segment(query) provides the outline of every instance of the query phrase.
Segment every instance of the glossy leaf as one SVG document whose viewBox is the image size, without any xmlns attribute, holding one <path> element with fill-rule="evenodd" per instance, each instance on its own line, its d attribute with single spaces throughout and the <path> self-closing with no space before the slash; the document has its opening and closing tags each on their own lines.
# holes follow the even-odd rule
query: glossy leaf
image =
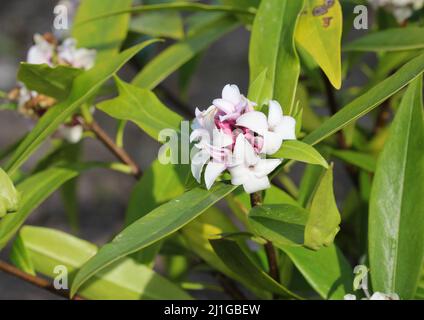
<svg viewBox="0 0 424 320">
<path fill-rule="evenodd" d="M 348 44 L 344 47 L 344 51 L 392 51 L 415 50 L 424 48 L 424 28 L 411 26 L 411 27 L 388 29 L 368 34 Z"/>
<path fill-rule="evenodd" d="M 316 292 L 318 292 L 323 299 L 329 299 L 342 300 L 345 295 L 353 292 L 353 271 L 349 263 L 340 250 L 333 244 L 326 248 L 323 248 L 317 251 L 313 251 L 302 247 L 284 246 L 279 246 L 277 243 L 276 246 L 285 252 L 290 258 L 300 272 Z"/>
<path fill-rule="evenodd" d="M 18 79 L 25 84 L 28 89 L 37 91 L 39 93 L 61 100 L 65 99 L 68 95 L 74 79 L 84 71 L 84 70 L 61 65 L 55 67 L 51 67 L 46 64 L 35 64 L 21 63 L 18 72 Z"/>
<path fill-rule="evenodd" d="M 260 105 L 272 99 L 278 100 L 284 108 L 284 113 L 290 114 L 294 100 L 300 69 L 299 60 L 294 45 L 294 34 L 298 18 L 303 7 L 303 0 L 294 1 L 286 0 L 262 0 L 255 18 L 253 25 L 251 37 L 249 54 L 250 78 L 251 83 L 254 81 L 266 70 L 266 78 L 260 98 L 256 102 Z"/>
<path fill-rule="evenodd" d="M 78 7 L 77 13 L 73 22 L 72 37 L 76 39 L 78 46 L 97 50 L 96 63 L 100 63 L 112 57 L 118 53 L 127 34 L 130 16 L 129 14 L 124 14 L 90 22 L 82 25 L 80 23 L 99 15 L 108 14 L 117 10 L 131 7 L 132 0 L 122 0 L 118 1 L 112 0 L 84 0 Z"/>
<path fill-rule="evenodd" d="M 336 202 L 333 189 L 333 169 L 331 166 L 323 176 L 312 199 L 308 220 L 305 229 L 305 246 L 315 250 L 319 249 L 323 246 L 328 246 L 332 244 L 336 235 L 340 229 L 339 226 L 341 219 L 339 211 Z"/>
<path fill-rule="evenodd" d="M 284 141 L 282 146 L 279 151 L 271 156 L 274 158 L 278 158 L 294 160 L 307 163 L 312 164 L 320 165 L 325 168 L 328 168 L 328 163 L 316 149 L 309 145 L 301 141 L 295 140 L 287 140 L 289 141 Z"/>
<path fill-rule="evenodd" d="M 209 191 L 200 188 L 196 188 L 155 209 L 126 228 L 109 243 L 102 247 L 97 254 L 84 265 L 78 273 L 72 285 L 71 291 L 72 295 L 76 293 L 82 284 L 85 282 L 97 272 L 123 257 L 140 250 L 151 244 L 156 242 L 171 234 L 184 226 L 226 195 L 234 191 L 236 187 L 226 184 L 218 183 Z"/>
<path fill-rule="evenodd" d="M 135 14 L 139 13 L 167 11 L 184 11 L 195 12 L 199 11 L 210 12 L 222 12 L 236 14 L 243 14 L 251 16 L 256 12 L 252 9 L 246 9 L 242 8 L 223 5 L 209 5 L 201 3 L 196 3 L 188 2 L 180 1 L 182 2 L 167 3 L 147 5 L 143 5 L 135 6 L 131 7 L 131 8 L 113 11 L 106 13 L 97 15 L 85 20 L 81 20 L 78 25 L 81 27 L 85 24 L 103 20 L 107 18 L 119 16 L 130 13 Z"/>
<path fill-rule="evenodd" d="M 154 209 L 167 202 L 183 194 L 185 190 L 185 183 L 187 179 L 188 170 L 188 166 L 178 166 L 170 164 L 165 165 L 155 160 L 149 168 L 144 173 L 142 178 L 136 184 L 131 194 L 126 213 L 125 220 L 125 225 L 127 226 L 144 216 Z M 150 266 L 154 266 L 154 260 L 161 246 L 161 242 L 158 242 L 142 250 L 133 256 L 139 262 Z"/>
<path fill-rule="evenodd" d="M 43 141 L 57 129 L 61 123 L 67 119 L 82 103 L 88 99 L 115 73 L 133 56 L 138 52 L 147 46 L 158 40 L 149 40 L 124 51 L 117 56 L 99 64 L 90 70 L 82 74 L 75 79 L 71 92 L 67 99 L 51 108 L 46 114 L 41 117 L 34 129 L 26 136 L 12 156 L 6 166 L 8 173 L 12 174 L 30 157 L 32 153 L 36 151 Z"/>
<path fill-rule="evenodd" d="M 422 267 L 424 252 L 424 221 L 422 217 L 422 209 L 424 205 L 424 198 L 422 194 L 424 187 L 424 129 L 422 94 L 422 78 L 411 83 L 403 98 L 402 102 L 391 128 L 389 137 L 379 158 L 371 193 L 369 221 L 369 255 L 373 286 L 374 290 L 387 293 L 396 293 L 403 299 L 409 299 L 414 296 Z"/>
<path fill-rule="evenodd" d="M 137 17 L 132 19 L 130 25 L 130 29 L 131 31 L 156 37 L 168 37 L 174 39 L 181 40 L 184 36 L 184 28 L 182 19 L 180 14 L 176 12 L 149 12 Z"/>
<path fill-rule="evenodd" d="M 341 6 L 338 0 L 334 1 L 332 6 L 326 9 L 326 13 L 322 15 L 313 14 L 315 10 L 323 5 L 323 0 L 306 0 L 305 4 L 305 8 L 299 20 L 295 36 L 297 44 L 303 47 L 311 56 L 322 69 L 334 87 L 340 90 L 342 73 L 341 66 L 341 44 L 343 19 Z"/>
<path fill-rule="evenodd" d="M 153 92 L 147 89 L 139 88 L 133 85 L 125 83 L 115 76 L 115 80 L 119 91 L 119 96 L 114 99 L 105 101 L 97 105 L 97 108 L 105 112 L 109 115 L 120 120 L 127 120 L 132 121 L 140 127 L 144 131 L 154 139 L 158 139 L 161 131 L 165 129 L 170 129 L 179 132 L 179 128 L 183 118 L 169 109 L 159 100 Z"/>
<path fill-rule="evenodd" d="M 256 234 L 276 244 L 285 245 L 303 245 L 304 241 L 305 226 L 309 215 L 308 211 L 298 206 L 286 204 L 282 204 L 280 205 L 266 205 L 254 207 L 249 213 L 249 223 Z"/>
<path fill-rule="evenodd" d="M 110 267 L 100 272 L 81 289 L 80 295 L 87 299 L 123 299 L 127 300 L 150 299 L 191 299 L 191 297 L 180 288 L 154 271 L 129 259 L 123 259 Z M 24 226 L 20 233 L 18 239 L 19 248 L 14 247 L 15 253 L 20 256 L 26 255 L 30 261 L 35 271 L 51 278 L 58 277 L 54 269 L 59 265 L 66 266 L 71 281 L 76 271 L 91 257 L 97 253 L 97 247 L 93 244 L 57 230 L 30 226 Z"/>
<path fill-rule="evenodd" d="M 191 59 L 201 51 L 205 49 L 212 43 L 236 27 L 237 23 L 232 18 L 226 17 L 221 17 L 215 19 L 199 30 L 191 34 L 185 39 L 172 45 L 163 51 L 147 64 L 133 80 L 132 83 L 137 86 L 148 89 L 153 89 L 161 82 L 171 74 Z"/>
<path fill-rule="evenodd" d="M 284 297 L 294 299 L 301 299 L 300 297 L 293 293 L 273 279 L 254 262 L 243 250 L 236 241 L 227 239 L 218 239 L 214 240 L 209 240 L 214 250 L 224 263 L 234 272 L 241 276 L 244 280 L 252 285 L 264 290 L 267 290 Z"/>
<path fill-rule="evenodd" d="M 17 185 L 17 190 L 21 195 L 21 199 L 19 205 L 19 210 L 15 213 L 7 216 L 0 220 L 0 248 L 3 248 L 23 224 L 32 211 L 36 208 L 56 190 L 67 181 L 77 176 L 81 171 L 89 168 L 91 166 L 79 165 L 67 165 L 69 166 L 53 167 L 33 175 Z"/>
<path fill-rule="evenodd" d="M 18 210 L 19 202 L 19 194 L 10 178 L 4 170 L 0 168 L 0 218 L 2 218 L 8 213 L 13 213 Z"/>
<path fill-rule="evenodd" d="M 396 93 L 412 81 L 424 71 L 424 54 L 422 54 L 413 59 L 402 67 L 397 72 L 345 106 L 343 108 L 306 137 L 303 142 L 314 145 L 335 133 L 371 111 L 378 106 L 388 98 Z"/>
<path fill-rule="evenodd" d="M 375 171 L 376 163 L 376 159 L 371 155 L 364 153 L 355 151 L 345 150 L 332 150 L 331 154 L 347 163 L 355 166 L 369 172 L 373 172 Z"/>
</svg>

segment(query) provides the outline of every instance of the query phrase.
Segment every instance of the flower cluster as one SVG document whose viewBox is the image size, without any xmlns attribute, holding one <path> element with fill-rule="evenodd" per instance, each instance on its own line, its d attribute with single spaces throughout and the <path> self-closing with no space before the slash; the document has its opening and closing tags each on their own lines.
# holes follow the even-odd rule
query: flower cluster
<svg viewBox="0 0 424 320">
<path fill-rule="evenodd" d="M 283 141 L 296 139 L 295 132 L 296 120 L 289 116 L 284 116 L 280 104 L 276 101 L 269 101 L 268 115 L 255 110 L 256 103 L 250 101 L 240 93 L 239 88 L 235 85 L 226 85 L 222 92 L 222 98 L 215 99 L 210 107 L 204 111 L 196 110 L 196 117 L 193 122 L 190 141 L 195 143 L 196 153 L 192 158 L 191 167 L 192 173 L 196 180 L 200 183 L 203 170 L 205 166 L 204 178 L 206 186 L 209 189 L 220 175 L 225 171 L 230 172 L 232 185 L 242 185 L 247 193 L 251 193 L 266 189 L 270 187 L 268 176 L 275 168 L 281 164 L 281 159 L 266 159 L 266 155 L 273 155 L 281 148 Z"/>
<path fill-rule="evenodd" d="M 46 64 L 51 67 L 62 65 L 87 70 L 93 67 L 96 55 L 96 51 L 83 48 L 77 48 L 75 39 L 71 38 L 66 39 L 59 44 L 52 34 L 47 33 L 43 35 L 35 34 L 34 39 L 34 45 L 29 49 L 26 61 L 31 64 Z M 9 99 L 17 101 L 19 112 L 27 116 L 34 118 L 39 118 L 46 112 L 48 108 L 52 106 L 56 103 L 55 99 L 49 97 L 27 88 L 24 84 L 20 83 L 18 88 L 11 92 Z M 72 143 L 78 142 L 81 138 L 83 130 L 81 126 L 73 119 L 72 119 L 60 129 L 60 134 L 67 140 Z"/>
<path fill-rule="evenodd" d="M 368 0 L 375 8 L 382 7 L 391 12 L 392 12 L 398 22 L 402 23 L 406 20 L 413 15 L 414 10 L 419 10 L 423 8 L 424 4 L 424 0 Z"/>
<path fill-rule="evenodd" d="M 368 298 L 364 298 L 361 300 L 400 300 L 399 296 L 398 295 L 394 293 L 392 294 L 387 294 L 379 292 L 375 292 Z M 344 300 L 357 300 L 356 296 L 352 294 L 348 294 L 344 296 Z"/>
</svg>

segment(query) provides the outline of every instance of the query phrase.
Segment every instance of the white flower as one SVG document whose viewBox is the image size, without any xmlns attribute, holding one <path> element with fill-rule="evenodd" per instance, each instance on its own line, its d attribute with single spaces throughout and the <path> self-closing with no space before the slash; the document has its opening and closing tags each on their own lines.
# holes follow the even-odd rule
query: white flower
<svg viewBox="0 0 424 320">
<path fill-rule="evenodd" d="M 400 299 L 398 295 L 394 293 L 395 294 L 386 294 L 378 292 L 375 292 L 370 298 L 369 300 L 400 300 Z"/>
<path fill-rule="evenodd" d="M 356 296 L 352 294 L 347 294 L 344 296 L 344 300 L 356 300 Z"/>
<path fill-rule="evenodd" d="M 227 84 L 223 89 L 222 94 L 222 98 L 216 99 L 213 101 L 213 105 L 217 107 L 221 111 L 220 118 L 221 121 L 228 120 L 234 120 L 238 118 L 243 112 L 247 111 L 251 111 L 256 104 L 255 104 L 250 101 L 240 93 L 238 86 L 234 85 Z"/>
<path fill-rule="evenodd" d="M 87 70 L 93 67 L 95 62 L 96 54 L 96 50 L 92 50 L 84 48 L 76 48 L 76 40 L 72 38 L 67 38 L 69 39 L 64 40 L 62 44 L 57 48 L 59 59 L 67 63 L 76 68 L 81 68 Z"/>
<path fill-rule="evenodd" d="M 62 137 L 70 143 L 74 144 L 79 142 L 82 138 L 83 134 L 83 127 L 80 125 L 63 125 L 63 126 L 59 128 L 59 132 Z"/>
<path fill-rule="evenodd" d="M 281 164 L 281 160 L 277 159 L 261 159 L 256 153 L 253 147 L 245 138 L 242 134 L 239 134 L 236 141 L 233 154 L 233 165 L 228 169 L 231 175 L 231 181 L 233 185 L 242 185 L 247 193 L 252 193 L 269 188 L 270 184 L 268 176 L 271 172 Z"/>
<path fill-rule="evenodd" d="M 55 49 L 53 44 L 49 43 L 43 36 L 39 34 L 34 34 L 34 44 L 29 50 L 27 56 L 27 62 L 31 64 L 47 64 L 50 66 L 52 66 L 53 61 L 52 61 L 54 54 Z"/>
<path fill-rule="evenodd" d="M 398 22 L 398 23 L 402 23 L 406 20 L 413 15 L 414 10 L 420 10 L 424 5 L 424 0 L 368 0 L 375 8 L 382 7 L 391 12 L 392 12 Z"/>
<path fill-rule="evenodd" d="M 249 129 L 264 137 L 264 145 L 261 152 L 270 155 L 276 153 L 281 147 L 283 140 L 292 140 L 296 139 L 295 131 L 296 121 L 293 117 L 288 116 L 284 116 L 280 104 L 276 101 L 269 101 L 269 109 L 268 118 L 261 112 L 255 111 L 249 112 L 244 114 L 237 119 L 236 124 Z"/>
</svg>

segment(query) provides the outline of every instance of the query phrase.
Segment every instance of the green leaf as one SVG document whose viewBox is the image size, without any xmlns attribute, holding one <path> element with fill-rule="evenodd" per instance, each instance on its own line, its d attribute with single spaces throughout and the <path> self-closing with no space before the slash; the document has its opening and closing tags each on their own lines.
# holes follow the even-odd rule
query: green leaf
<svg viewBox="0 0 424 320">
<path fill-rule="evenodd" d="M 19 194 L 14 185 L 12 181 L 4 170 L 0 168 L 0 218 L 2 218 L 8 213 L 13 213 L 17 211 L 19 204 Z"/>
<path fill-rule="evenodd" d="M 123 257 L 140 250 L 162 239 L 176 231 L 198 216 L 215 203 L 236 189 L 236 187 L 222 183 L 218 183 L 209 191 L 200 188 L 196 188 L 155 209 L 126 228 L 114 238 L 115 239 L 100 249 L 98 253 L 83 266 L 76 276 L 71 289 L 71 295 L 75 294 L 84 282 L 85 282 L 97 272 Z"/>
<path fill-rule="evenodd" d="M 331 299 L 342 300 L 345 295 L 353 292 L 352 283 L 353 285 L 353 272 L 349 263 L 346 259 L 341 251 L 333 244 L 328 247 L 315 251 L 310 250 L 302 247 L 286 246 L 279 246 L 277 243 L 276 246 L 285 252 L 314 290 L 319 293 L 322 298 L 327 299 Z"/>
<path fill-rule="evenodd" d="M 306 137 L 303 142 L 314 145 L 335 133 L 371 111 L 378 106 L 388 98 L 396 93 L 422 73 L 424 69 L 424 54 L 423 54 L 413 59 L 402 67 L 394 74 L 351 102 L 334 115 Z"/>
<path fill-rule="evenodd" d="M 182 19 L 180 14 L 176 12 L 151 12 L 140 15 L 140 16 L 132 19 L 130 25 L 130 29 L 131 31 L 156 37 L 166 37 L 179 40 L 184 37 L 184 28 Z"/>
<path fill-rule="evenodd" d="M 244 279 L 244 281 L 248 283 L 252 286 L 261 289 L 266 290 L 284 297 L 294 299 L 302 299 L 274 280 L 253 261 L 243 250 L 236 241 L 227 239 L 218 239 L 214 240 L 210 240 L 211 245 L 216 253 L 227 266 L 230 269 Z"/>
<path fill-rule="evenodd" d="M 92 18 L 99 15 L 108 14 L 120 9 L 127 9 L 131 8 L 132 0 L 122 0 L 118 1 L 112 0 L 85 0 L 79 5 L 75 19 L 73 23 L 72 35 L 78 42 L 78 46 L 97 50 L 96 62 L 99 63 L 105 61 L 118 54 L 123 42 L 127 35 L 130 16 L 129 14 L 124 14 L 117 16 L 109 17 L 105 19 L 94 21 L 81 25 L 81 22 Z"/>
<path fill-rule="evenodd" d="M 340 229 L 339 226 L 341 219 L 334 195 L 333 186 L 333 167 L 331 166 L 326 172 L 322 178 L 312 199 L 309 217 L 305 229 L 305 246 L 315 250 L 319 249 L 323 246 L 328 246 L 332 244 L 336 235 Z"/>
<path fill-rule="evenodd" d="M 146 65 L 137 76 L 133 79 L 132 84 L 147 89 L 153 89 L 161 82 L 171 74 L 195 56 L 201 51 L 205 49 L 212 43 L 236 27 L 237 23 L 232 18 L 226 17 L 219 17 L 219 19 L 215 19 L 197 31 L 191 34 L 184 40 L 180 41 L 164 50 Z"/>
<path fill-rule="evenodd" d="M 323 0 L 307 0 L 305 4 L 305 8 L 299 20 L 295 36 L 297 44 L 307 51 L 325 73 L 332 84 L 335 88 L 340 89 L 342 80 L 341 59 L 341 44 L 343 19 L 341 6 L 338 0 L 334 1 L 334 5 L 326 10 L 328 12 L 323 15 L 314 15 L 312 10 L 323 5 Z"/>
<path fill-rule="evenodd" d="M 374 172 L 376 167 L 376 162 L 375 158 L 371 155 L 364 153 L 355 151 L 345 150 L 333 150 L 332 149 L 331 154 L 340 159 L 344 161 L 361 169 L 365 170 L 369 172 Z"/>
<path fill-rule="evenodd" d="M 248 94 L 248 98 L 252 101 L 260 101 L 262 92 L 264 91 L 264 87 L 266 82 L 267 70 L 268 69 L 264 69 L 261 73 L 258 74 L 257 78 L 252 81 L 249 87 Z M 257 106 L 261 108 L 261 105 Z"/>
<path fill-rule="evenodd" d="M 127 226 L 144 216 L 154 209 L 167 202 L 183 194 L 185 190 L 185 184 L 188 172 L 187 173 L 188 166 L 183 165 L 177 166 L 170 164 L 166 165 L 162 164 L 156 159 L 142 177 L 135 186 L 131 194 L 126 213 L 125 220 L 125 225 Z M 157 253 L 161 246 L 161 242 L 158 242 L 148 247 L 143 249 L 134 256 L 138 262 L 152 266 Z"/>
<path fill-rule="evenodd" d="M 18 79 L 25 84 L 28 89 L 37 91 L 39 93 L 61 100 L 65 99 L 68 95 L 74 79 L 84 71 L 84 70 L 61 65 L 55 67 L 51 67 L 46 64 L 35 64 L 21 63 L 18 72 Z"/>
<path fill-rule="evenodd" d="M 226 265 L 217 255 L 210 244 L 209 240 L 219 234 L 237 232 L 238 230 L 233 224 L 227 215 L 214 207 L 211 207 L 200 216 L 181 229 L 181 233 L 187 244 L 187 250 L 191 250 L 213 268 L 223 273 L 233 279 L 240 282 L 256 295 L 262 298 L 269 298 L 267 293 L 248 283 L 237 273 L 229 269 Z"/>
<path fill-rule="evenodd" d="M 166 107 L 156 96 L 152 91 L 122 82 L 118 77 L 114 77 L 119 91 L 119 96 L 114 99 L 105 101 L 97 105 L 97 108 L 111 116 L 120 120 L 128 120 L 133 122 L 154 139 L 157 140 L 161 131 L 165 129 L 170 129 L 179 132 L 181 122 L 183 118 Z"/>
<path fill-rule="evenodd" d="M 422 219 L 422 210 L 424 206 L 424 198 L 422 193 L 424 187 L 424 134 L 422 92 L 422 78 L 412 82 L 404 96 L 400 107 L 391 127 L 390 135 L 379 158 L 371 193 L 369 223 L 369 255 L 373 289 L 385 293 L 396 293 L 403 299 L 413 298 L 417 285 L 423 261 L 424 251 L 424 219 Z"/>
<path fill-rule="evenodd" d="M 294 160 L 299 161 L 306 163 L 320 165 L 325 168 L 329 167 L 327 162 L 317 150 L 308 144 L 301 141 L 295 140 L 287 140 L 289 141 L 284 141 L 282 146 L 279 151 L 271 156 L 274 158 L 278 158 Z"/>
<path fill-rule="evenodd" d="M 183 300 L 192 299 L 189 295 L 176 285 L 152 270 L 129 259 L 123 259 L 108 268 L 100 272 L 88 282 L 80 291 L 80 295 L 87 299 L 100 299 L 104 300 L 115 299 L 135 300 L 142 299 L 172 299 Z M 40 227 L 24 226 L 21 231 L 18 240 L 24 246 L 14 251 L 19 255 L 24 255 L 28 257 L 35 270 L 50 278 L 58 277 L 55 268 L 59 265 L 66 267 L 71 281 L 75 273 L 88 259 L 96 254 L 97 250 L 95 245 L 60 231 Z"/>
<path fill-rule="evenodd" d="M 287 204 L 282 204 L 280 205 L 266 205 L 254 207 L 249 213 L 249 223 L 256 234 L 276 244 L 285 245 L 296 245 L 300 246 L 304 244 L 304 239 L 305 227 L 309 214 L 310 213 L 301 207 Z"/>
<path fill-rule="evenodd" d="M 71 165 L 65 166 L 63 165 L 59 167 L 53 167 L 35 174 L 21 182 L 17 187 L 17 191 L 21 194 L 21 198 L 18 211 L 15 214 L 9 215 L 0 220 L 0 249 L 4 247 L 11 238 L 18 230 L 25 221 L 31 212 L 37 207 L 56 190 L 67 181 L 77 176 L 82 171 L 90 168 L 90 166 L 84 165 Z"/>
<path fill-rule="evenodd" d="M 80 19 L 77 25 L 79 27 L 83 27 L 85 24 L 100 20 L 100 21 L 114 16 L 119 16 L 125 14 L 131 13 L 133 14 L 149 12 L 170 11 L 203 11 L 212 13 L 213 12 L 222 12 L 234 14 L 242 14 L 250 16 L 256 12 L 253 8 L 247 9 L 236 7 L 221 5 L 209 5 L 200 3 L 182 2 L 175 2 L 173 3 L 169 3 L 146 5 L 142 5 L 131 7 L 131 8 L 113 11 L 106 13 L 97 15 L 89 18 L 85 20 Z"/>
<path fill-rule="evenodd" d="M 60 124 L 68 118 L 83 102 L 87 100 L 115 73 L 133 56 L 138 52 L 147 46 L 158 40 L 149 40 L 124 51 L 118 55 L 97 65 L 93 68 L 77 77 L 74 82 L 71 92 L 67 99 L 51 108 L 46 114 L 41 117 L 37 124 L 21 143 L 8 162 L 6 167 L 9 174 L 13 174 L 38 148 L 44 140 L 58 128 Z"/>
<path fill-rule="evenodd" d="M 35 270 L 31 259 L 27 250 L 26 249 L 25 244 L 21 236 L 19 235 L 18 235 L 13 243 L 10 254 L 10 259 L 13 264 L 26 273 L 30 274 L 34 276 L 36 275 L 36 270 Z"/>
<path fill-rule="evenodd" d="M 249 53 L 250 77 L 250 83 L 254 81 L 266 70 L 266 80 L 259 100 L 255 102 L 261 105 L 272 99 L 278 100 L 281 104 L 286 114 L 290 114 L 293 106 L 296 89 L 300 72 L 300 65 L 294 44 L 294 35 L 298 17 L 303 7 L 303 0 L 294 1 L 286 0 L 262 0 L 257 13 L 253 25 Z"/>
<path fill-rule="evenodd" d="M 421 49 L 424 48 L 424 28 L 412 26 L 411 27 L 407 27 L 388 29 L 368 34 L 347 44 L 344 48 L 345 51 L 374 51 L 378 52 L 383 51 L 397 51 Z"/>
</svg>

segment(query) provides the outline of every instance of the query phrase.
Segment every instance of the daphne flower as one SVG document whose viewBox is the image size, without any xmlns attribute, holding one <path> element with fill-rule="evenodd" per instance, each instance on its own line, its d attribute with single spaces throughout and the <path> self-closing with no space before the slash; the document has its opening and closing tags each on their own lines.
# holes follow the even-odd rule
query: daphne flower
<svg viewBox="0 0 424 320">
<path fill-rule="evenodd" d="M 84 48 L 76 48 L 76 40 L 72 38 L 67 38 L 69 39 L 64 40 L 62 44 L 57 48 L 59 60 L 66 64 L 67 64 L 75 68 L 79 68 L 87 70 L 93 67 L 94 65 L 96 54 L 96 50 L 92 50 Z"/>
<path fill-rule="evenodd" d="M 34 38 L 34 44 L 29 50 L 27 56 L 27 62 L 31 64 L 47 64 L 51 67 L 53 64 L 53 59 L 55 48 L 54 50 L 54 45 L 47 41 L 43 36 L 39 34 L 35 34 L 33 40 Z"/>
<path fill-rule="evenodd" d="M 247 193 L 252 193 L 269 188 L 270 186 L 268 175 L 281 164 L 281 160 L 277 159 L 262 159 L 258 156 L 250 143 L 240 134 L 237 139 L 234 149 L 233 157 L 235 162 L 229 169 L 231 176 L 231 181 L 233 185 L 243 185 L 244 189 Z"/>
<path fill-rule="evenodd" d="M 395 293 L 391 294 L 386 294 L 378 292 L 375 292 L 370 298 L 369 300 L 400 300 L 399 296 L 396 294 Z"/>
<path fill-rule="evenodd" d="M 375 292 L 371 297 L 367 298 L 363 298 L 362 300 L 400 300 L 399 296 L 395 293 L 391 294 L 386 294 L 379 292 Z M 356 296 L 352 294 L 347 294 L 344 296 L 344 300 L 357 300 Z"/>
<path fill-rule="evenodd" d="M 269 101 L 269 112 L 267 117 L 261 112 L 255 111 L 244 114 L 238 118 L 236 124 L 239 126 L 245 127 L 262 136 L 264 140 L 264 145 L 261 152 L 270 155 L 276 153 L 281 147 L 283 140 L 292 140 L 296 139 L 295 130 L 296 120 L 292 117 L 288 116 L 284 116 L 281 106 L 277 101 Z"/>
<path fill-rule="evenodd" d="M 228 120 L 234 120 L 238 118 L 242 113 L 252 111 L 255 104 L 250 101 L 240 93 L 239 88 L 235 85 L 231 85 L 227 84 L 224 88 L 222 92 L 222 98 L 213 100 L 213 105 L 217 107 L 221 112 L 220 119 L 221 121 Z"/>
<path fill-rule="evenodd" d="M 423 8 L 424 4 L 424 0 L 367 0 L 376 8 L 381 7 L 393 13 L 398 23 L 402 23 L 406 20 L 413 15 L 414 10 L 419 10 Z"/>
</svg>

